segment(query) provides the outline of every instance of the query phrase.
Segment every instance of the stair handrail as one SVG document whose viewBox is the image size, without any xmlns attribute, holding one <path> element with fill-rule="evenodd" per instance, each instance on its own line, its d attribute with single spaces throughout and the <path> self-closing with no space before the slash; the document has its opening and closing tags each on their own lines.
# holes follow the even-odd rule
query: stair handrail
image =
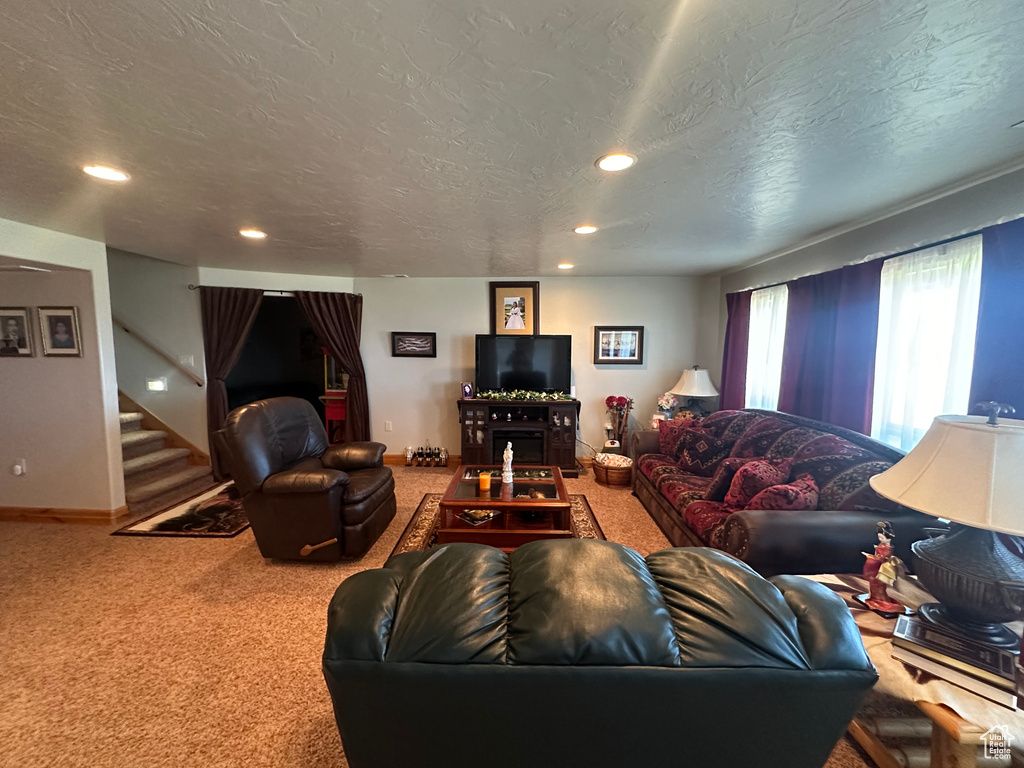
<svg viewBox="0 0 1024 768">
<path fill-rule="evenodd" d="M 126 323 L 116 316 L 112 316 L 113 322 L 128 334 L 136 338 L 159 356 L 168 362 L 196 384 L 199 388 L 205 386 L 205 381 L 162 350 L 153 342 L 137 331 L 133 329 Z"/>
</svg>

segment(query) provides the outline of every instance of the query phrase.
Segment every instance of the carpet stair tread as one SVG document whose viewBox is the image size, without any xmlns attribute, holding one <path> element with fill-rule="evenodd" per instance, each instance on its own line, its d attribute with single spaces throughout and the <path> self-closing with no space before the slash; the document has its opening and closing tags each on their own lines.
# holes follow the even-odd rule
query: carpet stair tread
<svg viewBox="0 0 1024 768">
<path fill-rule="evenodd" d="M 189 456 L 189 450 L 185 448 L 164 448 L 123 462 L 124 473 L 126 477 L 165 465 Z"/>
<path fill-rule="evenodd" d="M 156 430 L 138 430 L 121 434 L 121 442 L 122 448 L 129 447 L 133 447 L 154 441 L 162 441 L 168 436 L 168 432 Z"/>
<path fill-rule="evenodd" d="M 213 484 L 212 471 L 209 466 L 190 466 L 183 470 L 170 475 L 139 486 L 130 490 L 126 490 L 126 500 L 130 506 L 167 493 L 180 486 L 191 485 L 208 477 L 211 487 Z"/>
<path fill-rule="evenodd" d="M 120 429 L 122 433 L 126 433 L 140 430 L 143 414 L 136 412 L 123 412 L 119 414 Z"/>
<path fill-rule="evenodd" d="M 129 502 L 129 507 L 133 515 L 146 515 L 163 511 L 190 500 L 218 485 L 211 475 L 197 477 L 187 484 L 176 486 L 164 492 L 141 501 Z"/>
</svg>

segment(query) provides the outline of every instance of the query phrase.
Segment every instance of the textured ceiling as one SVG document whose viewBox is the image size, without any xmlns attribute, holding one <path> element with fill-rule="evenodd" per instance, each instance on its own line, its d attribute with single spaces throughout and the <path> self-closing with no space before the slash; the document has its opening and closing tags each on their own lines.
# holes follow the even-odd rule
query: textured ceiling
<svg viewBox="0 0 1024 768">
<path fill-rule="evenodd" d="M 4 2 L 0 52 L 0 216 L 102 240 L 115 247 L 177 262 L 219 267 L 364 276 L 399 272 L 417 276 L 554 274 L 561 259 L 577 263 L 576 274 L 696 274 L 742 263 L 980 173 L 1024 161 L 1024 129 L 1008 127 L 1024 118 L 1024 4 L 1020 0 L 880 1 L 868 0 L 563 0 L 330 1 L 326 0 L 97 0 Z M 619 146 L 639 156 L 636 168 L 614 176 L 595 170 L 594 159 Z M 130 184 L 117 186 L 89 179 L 77 169 L 87 163 L 109 163 L 133 174 Z M 262 244 L 243 241 L 235 232 L 248 224 L 271 234 Z M 570 233 L 582 221 L 602 228 L 587 238 Z"/>
</svg>

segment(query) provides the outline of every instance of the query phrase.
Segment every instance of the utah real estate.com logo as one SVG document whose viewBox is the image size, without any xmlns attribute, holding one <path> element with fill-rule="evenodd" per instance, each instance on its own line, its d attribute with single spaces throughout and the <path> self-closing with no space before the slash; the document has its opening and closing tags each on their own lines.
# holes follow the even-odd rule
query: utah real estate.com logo
<svg viewBox="0 0 1024 768">
<path fill-rule="evenodd" d="M 993 727 L 983 734 L 981 738 L 984 745 L 984 759 L 989 760 L 1002 760 L 1009 761 L 1011 758 L 1010 745 L 1014 737 L 1010 733 L 1009 725 L 998 725 Z"/>
</svg>

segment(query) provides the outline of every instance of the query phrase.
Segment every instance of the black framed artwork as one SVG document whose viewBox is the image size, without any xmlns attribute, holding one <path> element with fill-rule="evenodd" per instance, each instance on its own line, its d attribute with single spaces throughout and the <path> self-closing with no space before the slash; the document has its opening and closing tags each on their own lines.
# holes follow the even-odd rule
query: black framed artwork
<svg viewBox="0 0 1024 768">
<path fill-rule="evenodd" d="M 644 326 L 597 326 L 594 333 L 594 364 L 614 364 L 637 365 L 643 364 L 644 348 Z"/>
<path fill-rule="evenodd" d="M 30 357 L 34 356 L 29 310 L 27 307 L 0 307 L 0 356 L 13 357 Z"/>
<path fill-rule="evenodd" d="M 392 357 L 419 357 L 436 358 L 436 332 L 391 332 L 391 345 Z"/>
<path fill-rule="evenodd" d="M 540 318 L 539 281 L 531 282 L 493 282 L 489 283 L 491 316 L 490 325 L 492 335 L 540 335 Z"/>
</svg>

